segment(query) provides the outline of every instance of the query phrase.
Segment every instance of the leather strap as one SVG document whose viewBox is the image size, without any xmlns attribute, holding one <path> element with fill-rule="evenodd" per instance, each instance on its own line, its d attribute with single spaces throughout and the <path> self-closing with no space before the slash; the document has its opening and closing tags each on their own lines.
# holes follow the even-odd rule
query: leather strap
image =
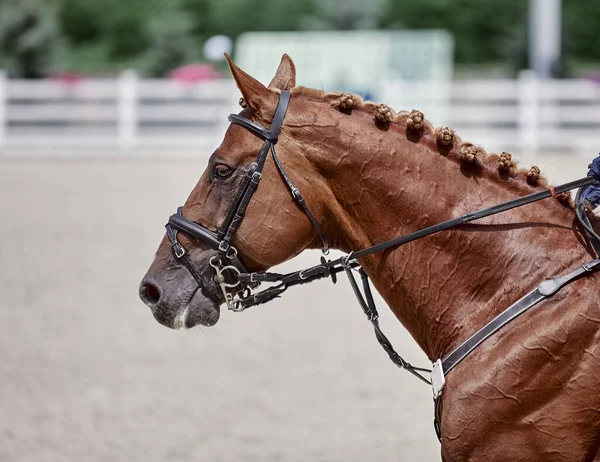
<svg viewBox="0 0 600 462">
<path fill-rule="evenodd" d="M 245 175 L 221 227 L 216 233 L 201 225 L 186 219 L 182 216 L 182 207 L 178 208 L 177 213 L 171 216 L 166 226 L 166 231 L 176 258 L 180 259 L 200 285 L 200 276 L 191 263 L 184 248 L 178 240 L 177 235 L 179 230 L 202 241 L 218 251 L 221 261 L 227 259 L 243 274 L 250 274 L 238 256 L 236 249 L 230 245 L 244 217 L 251 200 L 259 185 L 267 156 L 271 152 L 277 168 L 292 196 L 307 216 L 323 242 L 323 253 L 328 252 L 328 243 L 320 225 L 309 209 L 303 197 L 290 180 L 276 154 L 274 147 L 278 140 L 278 135 L 285 117 L 290 98 L 290 91 L 281 91 L 279 101 L 269 130 L 255 122 L 238 115 L 229 115 L 230 122 L 242 126 L 265 141 L 254 163 L 252 163 Z M 290 285 L 331 274 L 328 268 L 324 266 L 325 271 L 309 270 L 290 275 L 276 275 L 284 281 L 278 286 L 267 289 L 264 293 L 246 297 L 246 303 L 258 304 L 276 297 Z M 260 281 L 256 278 L 249 281 L 238 278 L 239 282 L 244 282 L 251 287 L 256 287 Z M 266 281 L 268 277 L 260 278 Z M 233 302 L 228 301 L 228 307 Z"/>
<path fill-rule="evenodd" d="M 182 216 L 182 207 L 178 207 L 177 213 L 171 216 L 167 225 L 165 226 L 167 235 L 169 239 L 174 253 L 177 259 L 181 260 L 197 282 L 200 283 L 199 275 L 195 269 L 192 271 L 193 266 L 190 262 L 184 247 L 180 243 L 177 238 L 177 234 L 180 230 L 214 248 L 218 248 L 220 242 L 217 237 L 216 233 L 198 224 L 187 219 Z M 248 270 L 236 253 L 230 253 L 226 256 L 238 270 L 243 273 L 247 273 Z"/>
<path fill-rule="evenodd" d="M 309 219 L 313 227 L 319 236 L 322 242 L 322 252 L 326 255 L 329 251 L 329 247 L 327 239 L 319 223 L 311 212 L 306 204 L 305 200 L 297 187 L 293 184 L 282 165 L 276 153 L 274 144 L 271 149 L 273 159 L 278 170 L 293 198 L 298 204 Z"/>
<path fill-rule="evenodd" d="M 278 140 L 278 135 L 284 120 L 290 98 L 290 92 L 283 90 L 280 94 L 278 105 L 272 121 L 271 127 L 267 130 L 266 128 L 255 122 L 237 114 L 232 114 L 228 117 L 228 121 L 243 127 L 260 137 L 271 142 L 272 144 L 276 144 Z"/>
<path fill-rule="evenodd" d="M 255 122 L 235 114 L 230 115 L 228 120 L 232 123 L 242 126 L 265 140 L 256 162 L 257 166 L 256 172 L 262 173 L 267 155 L 270 150 L 276 166 L 292 196 L 309 219 L 313 227 L 319 236 L 323 244 L 322 250 L 324 254 L 328 254 L 328 243 L 325 235 L 319 223 L 311 212 L 298 188 L 294 186 L 275 152 L 275 145 L 278 140 L 278 135 L 285 117 L 290 97 L 290 91 L 281 91 L 280 98 L 271 126 L 268 130 Z M 231 206 L 224 224 L 219 233 L 220 242 L 220 249 L 227 249 L 239 225 L 243 219 L 246 209 L 259 184 L 254 185 L 246 183 L 246 188 L 242 187 Z"/>
<path fill-rule="evenodd" d="M 358 259 L 371 254 L 383 251 L 389 248 L 400 246 L 412 241 L 464 224 L 535 202 L 552 196 L 551 191 L 548 189 L 534 193 L 477 211 L 468 213 L 460 217 L 443 222 L 381 243 L 376 245 L 353 253 L 353 258 Z M 555 193 L 559 194 L 565 192 L 592 184 L 596 179 L 589 177 L 583 178 L 567 183 L 554 188 Z"/>
<path fill-rule="evenodd" d="M 441 361 L 444 375 L 446 375 L 474 350 L 478 346 L 484 341 L 507 324 L 526 311 L 545 299 L 552 296 L 567 284 L 586 273 L 591 273 L 597 270 L 600 266 L 600 259 L 596 259 L 591 262 L 583 265 L 570 273 L 561 277 L 545 280 L 534 289 L 509 307 L 457 347 Z"/>
<path fill-rule="evenodd" d="M 523 297 L 514 303 L 457 347 L 442 360 L 435 363 L 431 374 L 435 407 L 434 420 L 434 427 L 437 437 L 441 442 L 441 426 L 442 404 L 441 396 L 445 383 L 445 376 L 472 352 L 476 348 L 487 339 L 503 327 L 528 310 L 547 298 L 551 297 L 567 284 L 587 273 L 592 273 L 600 269 L 600 258 L 592 261 L 563 276 L 544 281 Z"/>
<path fill-rule="evenodd" d="M 237 191 L 233 202 L 229 209 L 225 219 L 223 223 L 218 232 L 218 237 L 219 242 L 225 235 L 228 227 L 238 207 L 247 187 L 251 180 L 254 173 L 258 168 L 258 164 L 255 162 L 253 162 L 244 176 L 242 183 Z"/>
<path fill-rule="evenodd" d="M 368 277 L 361 267 L 358 271 L 362 279 L 364 298 L 361 292 L 352 273 L 352 268 L 347 263 L 343 266 L 358 302 L 367 318 L 372 325 L 377 340 L 387 354 L 390 359 L 396 366 L 406 370 L 425 383 L 430 384 L 430 381 L 422 374 L 431 372 L 430 370 L 413 366 L 402 358 L 395 350 L 387 337 L 380 328 L 378 320 L 379 316 L 373 298 L 370 287 Z"/>
<path fill-rule="evenodd" d="M 243 183 L 230 207 L 226 218 L 219 232 L 220 242 L 218 248 L 221 254 L 226 253 L 237 230 L 252 197 L 258 186 L 268 153 L 278 141 L 278 135 L 286 115 L 290 97 L 290 91 L 282 91 L 279 100 L 272 122 L 270 130 L 253 121 L 238 115 L 233 114 L 229 116 L 228 120 L 232 123 L 242 126 L 265 140 L 256 160 L 253 165 L 257 165 L 251 175 L 246 175 L 247 180 Z"/>
<path fill-rule="evenodd" d="M 219 240 L 216 233 L 196 223 L 186 219 L 182 215 L 182 207 L 178 207 L 177 212 L 169 218 L 168 229 L 168 236 L 173 245 L 177 231 L 181 231 L 192 236 L 213 247 L 218 247 Z"/>
</svg>

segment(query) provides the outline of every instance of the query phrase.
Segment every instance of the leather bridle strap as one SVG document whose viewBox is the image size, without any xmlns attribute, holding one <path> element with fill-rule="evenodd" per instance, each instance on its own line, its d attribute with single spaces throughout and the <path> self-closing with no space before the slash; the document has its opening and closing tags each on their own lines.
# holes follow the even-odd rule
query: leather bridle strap
<svg viewBox="0 0 600 462">
<path fill-rule="evenodd" d="M 228 268 L 235 272 L 235 279 L 252 287 L 256 287 L 259 281 L 245 282 L 236 277 L 240 274 L 249 274 L 235 248 L 231 245 L 234 237 L 244 217 L 251 200 L 259 185 L 267 157 L 271 153 L 276 167 L 292 197 L 310 221 L 316 233 L 321 238 L 323 253 L 328 253 L 328 241 L 319 223 L 308 207 L 304 198 L 297 187 L 292 183 L 276 153 L 275 148 L 282 125 L 285 118 L 290 98 L 290 92 L 283 90 L 280 94 L 278 104 L 269 129 L 240 115 L 233 114 L 227 119 L 232 123 L 245 128 L 264 141 L 255 161 L 250 165 L 234 198 L 223 223 L 217 233 L 201 225 L 183 217 L 182 208 L 178 208 L 177 213 L 171 216 L 165 228 L 174 254 L 189 271 L 196 281 L 201 284 L 200 273 L 193 267 L 185 249 L 178 240 L 178 231 L 183 232 L 207 244 L 218 252 L 216 260 L 211 259 L 210 263 L 218 273 Z M 231 309 L 235 306 L 227 296 L 227 288 L 236 287 L 237 283 L 233 285 L 220 283 L 228 305 Z M 271 288 L 267 291 L 271 296 L 275 296 L 276 288 Z M 225 265 L 224 261 L 229 261 L 233 267 Z"/>
<path fill-rule="evenodd" d="M 396 248 L 416 240 L 477 220 L 534 202 L 551 197 L 552 193 L 548 190 L 544 190 L 502 203 L 440 223 L 419 230 L 381 243 L 376 245 L 324 263 L 307 269 L 283 275 L 278 278 L 274 273 L 256 273 L 240 274 L 238 278 L 242 281 L 260 281 L 269 276 L 271 282 L 278 281 L 288 286 L 303 284 L 319 278 L 326 277 L 331 273 L 338 273 L 345 263 L 358 265 L 357 259 L 392 248 Z M 596 180 L 592 177 L 585 177 L 553 188 L 556 194 L 572 190 L 576 188 L 588 186 Z M 240 305 L 245 308 L 269 301 L 268 293 L 263 296 L 258 294 L 240 300 Z"/>
<path fill-rule="evenodd" d="M 173 253 L 184 265 L 199 285 L 202 281 L 199 274 L 190 261 L 186 251 L 177 238 L 179 230 L 207 244 L 212 248 L 217 250 L 220 258 L 229 260 L 239 273 L 247 273 L 248 271 L 237 254 L 237 250 L 231 247 L 231 242 L 243 218 L 252 197 L 258 187 L 267 156 L 275 143 L 287 111 L 290 95 L 289 91 L 282 91 L 279 100 L 270 129 L 265 128 L 256 123 L 238 115 L 230 115 L 229 120 L 249 130 L 265 140 L 255 162 L 249 167 L 229 209 L 223 224 L 217 233 L 203 226 L 183 217 L 182 207 L 178 208 L 177 213 L 171 216 L 166 226 L 166 232 L 172 247 Z"/>
<path fill-rule="evenodd" d="M 188 270 L 197 283 L 201 284 L 201 279 L 200 275 L 191 262 L 185 249 L 178 240 L 177 235 L 179 230 L 202 241 L 214 248 L 218 248 L 219 240 L 215 233 L 189 220 L 182 217 L 182 207 L 178 207 L 176 214 L 170 217 L 169 222 L 166 226 L 166 233 L 172 247 L 173 252 L 178 260 L 179 259 Z M 237 253 L 230 252 L 227 257 L 236 268 L 241 272 L 247 272 L 246 268 L 237 255 Z"/>
<path fill-rule="evenodd" d="M 310 221 L 313 227 L 319 236 L 322 242 L 322 251 L 325 255 L 329 253 L 329 245 L 326 237 L 319 223 L 309 209 L 304 198 L 297 187 L 296 188 L 286 173 L 276 153 L 274 144 L 271 149 L 273 159 L 278 170 L 293 198 L 296 201 Z"/>
<path fill-rule="evenodd" d="M 353 259 L 358 259 L 374 253 L 380 252 L 391 248 L 400 246 L 412 241 L 464 224 L 529 204 L 553 196 L 549 188 L 544 190 L 534 193 L 480 210 L 468 213 L 460 217 L 437 224 L 406 235 L 395 238 L 365 249 L 352 253 Z M 596 180 L 591 177 L 585 177 L 553 188 L 554 193 L 558 194 L 582 187 L 591 185 Z"/>
<path fill-rule="evenodd" d="M 278 140 L 278 135 L 284 120 L 290 100 L 290 91 L 281 91 L 279 100 L 271 126 L 268 130 L 255 122 L 234 113 L 227 118 L 232 123 L 242 126 L 264 140 L 264 142 L 255 162 L 251 166 L 243 184 L 231 205 L 224 223 L 219 232 L 220 241 L 218 247 L 219 252 L 225 256 L 244 216 L 251 199 L 258 187 L 267 156 Z"/>
<path fill-rule="evenodd" d="M 228 211 L 225 219 L 217 234 L 218 241 L 220 242 L 227 233 L 228 228 L 236 213 L 239 207 L 246 190 L 253 178 L 259 179 L 261 175 L 259 168 L 259 163 L 262 159 L 263 152 L 267 153 L 269 144 L 265 142 L 256 161 L 252 163 L 244 176 L 244 178 Z"/>
<path fill-rule="evenodd" d="M 360 290 L 352 273 L 353 269 L 349 264 L 345 263 L 344 268 L 354 293 L 365 315 L 373 327 L 376 338 L 392 362 L 398 367 L 406 370 L 424 382 L 430 385 L 431 383 L 424 374 L 428 374 L 432 370 L 413 366 L 402 358 L 395 350 L 389 339 L 382 331 L 379 325 L 379 316 L 372 294 L 369 282 L 369 278 L 363 269 L 359 267 L 358 272 L 362 280 L 364 296 L 362 295 Z"/>
<path fill-rule="evenodd" d="M 319 223 L 309 209 L 304 198 L 297 187 L 295 187 L 286 172 L 275 151 L 275 145 L 278 140 L 278 135 L 284 120 L 290 97 L 289 91 L 281 91 L 280 100 L 269 131 L 257 123 L 234 113 L 227 118 L 232 123 L 243 127 L 265 140 L 257 161 L 257 172 L 262 173 L 264 165 L 268 152 L 270 151 L 277 168 L 293 198 L 298 204 L 309 220 L 322 242 L 322 249 L 323 253 L 327 254 L 329 249 L 328 242 L 326 237 Z M 238 212 L 232 218 L 230 216 L 235 207 L 231 207 L 228 217 L 225 222 L 230 229 L 231 237 L 234 233 L 242 219 L 251 197 L 258 186 L 259 176 L 256 185 L 247 197 L 247 203 L 243 203 L 236 207 Z M 231 240 L 223 229 L 218 234 L 225 236 L 221 239 L 229 244 Z"/>
</svg>

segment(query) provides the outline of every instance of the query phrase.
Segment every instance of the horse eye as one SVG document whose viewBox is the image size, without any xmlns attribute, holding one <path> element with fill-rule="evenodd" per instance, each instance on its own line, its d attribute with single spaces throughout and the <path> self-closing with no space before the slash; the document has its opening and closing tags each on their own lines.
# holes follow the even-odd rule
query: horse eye
<svg viewBox="0 0 600 462">
<path fill-rule="evenodd" d="M 215 167 L 215 175 L 217 179 L 225 179 L 229 177 L 233 173 L 234 169 L 233 169 L 228 166 L 224 164 L 216 164 Z"/>
</svg>

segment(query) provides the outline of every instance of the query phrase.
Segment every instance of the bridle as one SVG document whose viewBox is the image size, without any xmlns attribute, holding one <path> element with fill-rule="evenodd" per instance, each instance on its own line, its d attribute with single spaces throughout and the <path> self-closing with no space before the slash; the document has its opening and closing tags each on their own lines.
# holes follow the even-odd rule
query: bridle
<svg viewBox="0 0 600 462">
<path fill-rule="evenodd" d="M 258 287 L 261 281 L 252 279 L 243 282 L 239 276 L 256 274 L 248 271 L 232 241 L 245 215 L 248 206 L 259 185 L 266 160 L 270 152 L 279 172 L 293 198 L 304 212 L 322 241 L 322 252 L 328 254 L 328 242 L 320 225 L 309 209 L 304 198 L 297 187 L 292 183 L 276 153 L 275 146 L 278 140 L 278 136 L 286 114 L 291 92 L 282 90 L 270 129 L 268 129 L 253 121 L 236 114 L 231 114 L 227 119 L 232 123 L 243 127 L 265 141 L 256 159 L 248 168 L 224 221 L 217 233 L 182 216 L 182 207 L 179 207 L 176 214 L 170 217 L 166 229 L 174 254 L 188 270 L 199 285 L 201 285 L 201 276 L 192 264 L 183 245 L 177 239 L 178 232 L 183 232 L 205 243 L 217 251 L 217 255 L 213 256 L 209 263 L 215 272 L 214 281 L 220 288 L 227 306 L 231 311 L 242 311 L 246 307 L 242 302 L 251 296 L 250 289 Z M 228 283 L 228 277 L 234 281 Z"/>
<path fill-rule="evenodd" d="M 445 383 L 445 376 L 485 340 L 525 311 L 558 292 L 564 286 L 583 275 L 588 275 L 600 269 L 600 257 L 561 277 L 545 280 L 534 289 L 509 307 L 452 351 L 449 355 L 434 362 L 432 370 L 412 366 L 399 355 L 379 327 L 378 314 L 371 291 L 368 277 L 358 262 L 360 258 L 414 241 L 448 229 L 579 188 L 575 202 L 576 216 L 596 253 L 600 256 L 600 238 L 593 229 L 585 212 L 585 201 L 588 189 L 592 184 L 597 190 L 600 185 L 600 157 L 594 160 L 587 177 L 467 214 L 375 245 L 349 254 L 332 261 L 321 258 L 320 264 L 303 270 L 284 274 L 268 272 L 250 272 L 232 242 L 251 200 L 259 185 L 266 160 L 270 152 L 277 169 L 292 197 L 308 218 L 322 242 L 322 252 L 328 255 L 328 241 L 319 223 L 311 212 L 298 188 L 294 186 L 277 156 L 275 149 L 290 99 L 290 92 L 282 89 L 272 123 L 269 129 L 240 115 L 232 114 L 227 119 L 232 123 L 243 127 L 265 141 L 256 159 L 248 169 L 220 229 L 216 232 L 183 217 L 181 207 L 169 219 L 165 229 L 174 255 L 187 269 L 200 287 L 203 282 L 200 274 L 188 257 L 188 253 L 178 239 L 178 233 L 182 232 L 206 244 L 218 253 L 208 261 L 214 272 L 213 281 L 220 289 L 228 309 L 238 312 L 277 298 L 290 287 L 329 277 L 335 283 L 337 273 L 345 272 L 360 305 L 373 327 L 377 340 L 394 363 L 432 386 L 436 410 L 434 424 L 440 439 L 441 396 Z M 255 291 L 263 281 L 275 284 L 261 291 Z M 362 292 L 355 278 L 353 271 L 358 271 L 362 284 Z M 431 374 L 429 380 L 425 374 Z"/>
</svg>

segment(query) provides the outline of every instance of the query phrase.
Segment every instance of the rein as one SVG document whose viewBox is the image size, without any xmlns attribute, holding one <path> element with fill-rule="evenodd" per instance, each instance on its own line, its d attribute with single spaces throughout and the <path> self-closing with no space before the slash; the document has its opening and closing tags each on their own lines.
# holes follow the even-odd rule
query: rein
<svg viewBox="0 0 600 462">
<path fill-rule="evenodd" d="M 198 284 L 202 284 L 201 276 L 188 257 L 188 253 L 178 240 L 178 232 L 182 232 L 208 245 L 218 252 L 208 261 L 214 272 L 213 281 L 220 289 L 228 309 L 239 312 L 277 298 L 290 287 L 309 283 L 322 278 L 330 278 L 334 284 L 339 273 L 345 273 L 361 308 L 373 327 L 376 338 L 394 364 L 432 386 L 436 406 L 435 429 L 440 438 L 441 393 L 445 385 L 445 376 L 485 340 L 518 316 L 541 301 L 552 296 L 571 281 L 600 269 L 600 259 L 596 259 L 564 276 L 544 281 L 533 290 L 513 304 L 465 341 L 446 357 L 435 362 L 432 370 L 412 366 L 399 355 L 379 327 L 378 316 L 367 275 L 357 260 L 372 254 L 401 246 L 408 243 L 449 229 L 579 188 L 576 198 L 576 215 L 596 252 L 600 256 L 600 237 L 594 231 L 585 212 L 586 188 L 600 181 L 600 158 L 596 158 L 587 177 L 463 215 L 349 254 L 331 261 L 321 257 L 320 264 L 302 270 L 284 274 L 271 272 L 249 272 L 231 242 L 259 185 L 267 156 L 271 153 L 276 167 L 292 197 L 307 216 L 323 244 L 322 252 L 328 255 L 328 242 L 319 223 L 309 209 L 298 188 L 294 186 L 276 154 L 275 147 L 290 99 L 290 91 L 281 91 L 279 102 L 269 129 L 239 115 L 231 114 L 228 119 L 232 123 L 242 126 L 265 141 L 255 161 L 248 168 L 223 224 L 217 233 L 183 217 L 182 208 L 170 217 L 165 229 L 175 256 L 185 266 Z M 253 292 L 263 282 L 276 284 L 261 291 Z M 355 270 L 360 275 L 362 286 L 361 290 L 354 275 Z"/>
</svg>

